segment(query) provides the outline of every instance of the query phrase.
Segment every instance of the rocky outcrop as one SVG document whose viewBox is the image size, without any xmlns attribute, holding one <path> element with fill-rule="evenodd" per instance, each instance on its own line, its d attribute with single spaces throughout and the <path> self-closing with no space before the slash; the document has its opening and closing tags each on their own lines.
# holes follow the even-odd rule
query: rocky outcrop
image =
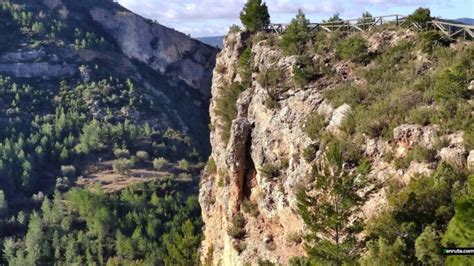
<svg viewBox="0 0 474 266">
<path fill-rule="evenodd" d="M 454 167 L 458 169 L 463 169 L 466 165 L 467 152 L 465 148 L 461 145 L 455 145 L 448 147 L 442 148 L 439 154 L 442 160 L 448 163 Z"/>
<path fill-rule="evenodd" d="M 232 122 L 229 142 L 225 142 L 222 136 L 225 129 L 223 119 L 217 110 L 217 102 L 225 95 L 224 91 L 233 83 L 242 81 L 238 71 L 239 57 L 249 42 L 246 33 L 230 33 L 226 38 L 224 48 L 218 56 L 213 78 L 210 112 L 212 128 L 211 133 L 212 154 L 211 159 L 216 169 L 212 171 L 208 168 L 201 181 L 200 200 L 205 227 L 202 248 L 202 259 L 212 259 L 213 265 L 243 265 L 247 263 L 255 263 L 260 259 L 267 259 L 275 263 L 286 264 L 291 257 L 305 255 L 302 241 L 298 237 L 306 228 L 297 212 L 296 192 L 298 187 L 305 187 L 310 190 L 312 186 L 305 177 L 311 173 L 312 163 L 303 158 L 304 149 L 312 145 L 317 147 L 318 143 L 310 139 L 304 131 L 308 114 L 319 113 L 325 120 L 323 132 L 347 138 L 341 128 L 354 109 L 348 104 L 333 106 L 324 98 L 324 91 L 332 89 L 337 83 L 352 80 L 356 84 L 364 84 L 365 80 L 352 70 L 350 63 L 339 62 L 330 67 L 337 78 L 323 77 L 303 87 L 296 86 L 292 81 L 292 70 L 296 60 L 295 56 L 286 56 L 277 48 L 271 46 L 265 40 L 251 45 L 251 68 L 253 72 L 250 84 L 240 95 L 236 103 L 237 115 Z M 369 197 L 358 215 L 368 219 L 378 214 L 387 204 L 387 193 L 384 187 L 387 182 L 394 180 L 403 186 L 409 183 L 415 177 L 430 176 L 436 167 L 437 162 L 423 162 L 413 161 L 403 169 L 396 169 L 394 160 L 406 156 L 416 145 L 429 150 L 437 150 L 442 135 L 438 125 L 401 124 L 393 132 L 393 139 L 377 138 L 362 135 L 357 139 L 349 139 L 372 164 L 367 176 L 370 184 L 360 192 Z M 466 165 L 466 155 L 460 150 L 462 138 L 457 133 L 445 137 L 449 142 L 446 150 L 436 153 L 437 157 L 457 165 Z M 412 35 L 409 31 L 400 33 L 389 32 L 375 36 L 370 45 L 374 52 L 380 48 L 378 42 L 385 42 L 391 45 Z M 227 230 L 232 227 L 232 219 L 238 212 L 245 216 L 245 237 L 239 239 L 231 237 Z M 275 88 L 266 88 L 261 85 L 261 74 L 271 68 L 277 69 L 280 79 Z M 270 89 L 275 92 L 276 108 L 266 105 Z M 323 150 L 317 150 L 314 160 L 319 160 Z"/>
<path fill-rule="evenodd" d="M 426 148 L 431 149 L 436 145 L 438 139 L 438 135 L 439 127 L 435 125 L 426 126 L 424 127 L 416 124 L 412 125 L 404 124 L 394 129 L 393 134 L 394 138 L 397 142 L 405 144 L 411 146 L 417 144 Z"/>
<path fill-rule="evenodd" d="M 471 150 L 467 159 L 467 166 L 468 170 L 472 173 L 474 173 L 474 150 Z"/>
<path fill-rule="evenodd" d="M 206 97 L 210 96 L 211 77 L 215 62 L 214 60 L 217 49 L 199 42 L 189 37 L 184 34 L 156 23 L 154 23 L 126 10 L 112 10 L 100 8 L 94 8 L 89 11 L 94 20 L 100 24 L 116 41 L 124 53 L 129 57 L 137 60 L 148 65 L 176 82 L 183 81 L 189 86 L 198 90 Z"/>
</svg>

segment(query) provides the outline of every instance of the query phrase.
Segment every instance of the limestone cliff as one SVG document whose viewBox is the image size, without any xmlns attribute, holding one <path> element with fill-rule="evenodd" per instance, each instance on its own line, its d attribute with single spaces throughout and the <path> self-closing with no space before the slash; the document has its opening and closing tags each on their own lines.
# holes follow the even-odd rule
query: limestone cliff
<svg viewBox="0 0 474 266">
<path fill-rule="evenodd" d="M 113 10 L 102 8 L 94 8 L 89 11 L 93 19 L 103 26 L 106 31 L 110 33 L 117 42 L 123 52 L 129 57 L 137 60 L 148 65 L 176 82 L 183 81 L 189 86 L 198 90 L 206 97 L 210 96 L 210 83 L 212 71 L 214 64 L 216 49 L 193 39 L 186 35 L 164 26 L 157 23 L 154 23 L 126 10 Z"/>
<path fill-rule="evenodd" d="M 303 86 L 295 86 L 292 81 L 292 71 L 298 57 L 284 55 L 281 50 L 273 45 L 270 36 L 267 40 L 256 41 L 243 32 L 234 32 L 226 36 L 224 48 L 218 56 L 213 78 L 210 112 L 212 128 L 211 133 L 212 155 L 201 182 L 200 199 L 205 227 L 202 255 L 203 261 L 224 265 L 242 265 L 249 262 L 255 264 L 259 258 L 285 264 L 291 257 L 304 255 L 303 243 L 299 237 L 306 228 L 297 213 L 296 190 L 300 185 L 310 189 L 311 184 L 305 183 L 305 178 L 311 171 L 312 162 L 303 159 L 304 150 L 315 142 L 304 133 L 306 118 L 313 113 L 317 113 L 325 118 L 325 132 L 335 135 L 341 135 L 340 128 L 343 122 L 352 111 L 352 107 L 346 103 L 336 106 L 326 99 L 324 93 L 345 82 L 352 82 L 362 88 L 367 81 L 356 72 L 352 63 L 336 59 L 333 51 L 323 54 L 315 53 L 313 60 L 328 68 L 329 73 Z M 406 184 L 413 176 L 431 174 L 437 160 L 447 160 L 462 167 L 466 164 L 467 150 L 463 143 L 462 132 L 454 132 L 447 137 L 448 142 L 442 150 L 433 147 L 439 136 L 444 134 L 437 125 L 398 124 L 391 139 L 361 135 L 358 140 L 348 139 L 356 145 L 362 156 L 367 157 L 372 166 L 368 176 L 372 184 L 362 192 L 369 196 L 360 214 L 367 220 L 386 204 L 385 182 L 392 178 Z M 244 88 L 236 103 L 237 115 L 232 122 L 229 142 L 222 139 L 222 133 L 226 130 L 222 116 L 218 109 L 218 104 L 230 84 L 242 81 L 239 59 L 247 46 L 252 50 L 250 68 L 253 74 L 249 86 Z M 368 41 L 368 51 L 375 51 L 383 46 L 392 47 L 402 40 L 413 41 L 413 33 L 409 31 L 388 31 L 364 36 Z M 394 158 L 405 156 L 406 150 L 415 144 L 435 150 L 436 156 L 435 162 L 413 162 L 404 170 L 394 166 Z M 272 68 L 279 73 L 273 107 L 268 107 L 269 90 L 261 85 L 260 75 Z M 243 213 L 245 220 L 245 236 L 239 239 L 231 237 L 229 230 L 232 226 L 232 219 L 239 213 Z M 265 173 L 269 165 L 277 166 L 279 172 L 271 176 Z M 322 150 L 317 150 L 314 159 L 320 158 Z M 423 59 L 417 59 L 418 64 L 423 64 Z M 393 158 L 383 159 L 389 153 Z"/>
</svg>

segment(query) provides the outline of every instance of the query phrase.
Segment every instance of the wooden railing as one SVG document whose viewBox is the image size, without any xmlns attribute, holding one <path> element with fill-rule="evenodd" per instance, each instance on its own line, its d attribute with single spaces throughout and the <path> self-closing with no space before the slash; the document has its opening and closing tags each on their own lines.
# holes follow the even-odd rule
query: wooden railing
<svg viewBox="0 0 474 266">
<path fill-rule="evenodd" d="M 397 27 L 405 25 L 405 26 L 418 29 L 422 28 L 421 25 L 414 23 L 407 25 L 408 21 L 406 16 L 400 15 L 386 15 L 388 16 L 371 17 L 367 17 L 356 19 L 345 20 L 317 23 L 310 23 L 309 27 L 311 31 L 318 31 L 323 30 L 329 32 L 345 31 L 349 32 L 366 31 L 370 31 L 375 28 L 388 24 L 397 26 Z M 428 22 L 428 26 L 432 27 L 440 31 L 449 38 L 455 38 L 462 35 L 464 39 L 474 39 L 474 25 L 470 25 L 435 19 Z M 286 31 L 289 25 L 290 24 L 275 23 L 270 25 L 267 31 L 276 33 L 280 35 Z"/>
</svg>

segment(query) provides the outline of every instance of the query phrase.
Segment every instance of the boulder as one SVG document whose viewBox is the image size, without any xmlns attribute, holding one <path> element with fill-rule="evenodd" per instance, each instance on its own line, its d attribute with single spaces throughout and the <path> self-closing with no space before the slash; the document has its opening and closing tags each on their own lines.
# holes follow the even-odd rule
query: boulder
<svg viewBox="0 0 474 266">
<path fill-rule="evenodd" d="M 448 163 L 452 166 L 456 168 L 464 168 L 466 165 L 466 151 L 464 147 L 460 145 L 455 145 L 457 146 L 452 146 L 441 149 L 439 153 L 439 155 L 442 161 L 444 161 Z"/>
<path fill-rule="evenodd" d="M 347 117 L 352 111 L 352 107 L 347 104 L 344 104 L 334 110 L 331 120 L 328 126 L 328 130 L 331 132 L 336 133 L 342 125 L 344 121 Z"/>
<path fill-rule="evenodd" d="M 467 159 L 467 166 L 468 170 L 472 173 L 474 173 L 474 150 L 471 150 Z"/>
<path fill-rule="evenodd" d="M 423 126 L 425 127 L 415 124 L 404 124 L 394 129 L 393 134 L 395 141 L 404 143 L 410 146 L 417 144 L 421 146 L 429 149 L 433 149 L 435 147 L 438 140 L 438 136 L 439 126 L 435 125 Z"/>
</svg>

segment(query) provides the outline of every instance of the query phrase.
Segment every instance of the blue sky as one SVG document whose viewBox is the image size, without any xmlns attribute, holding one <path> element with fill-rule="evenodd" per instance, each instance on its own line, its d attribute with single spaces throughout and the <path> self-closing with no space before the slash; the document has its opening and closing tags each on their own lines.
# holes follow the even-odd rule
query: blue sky
<svg viewBox="0 0 474 266">
<path fill-rule="evenodd" d="M 363 11 L 369 11 L 373 16 L 399 14 L 405 15 L 410 13 L 419 6 L 430 7 L 433 16 L 448 18 L 474 17 L 474 0 L 355 0 L 267 0 L 272 22 L 289 22 L 300 7 L 312 21 L 318 22 L 337 12 L 343 18 L 357 18 Z M 239 24 L 239 14 L 246 0 L 118 0 L 118 2 L 127 8 L 143 16 L 157 21 L 162 24 L 188 34 L 194 37 L 224 35 L 231 24 Z"/>
</svg>

